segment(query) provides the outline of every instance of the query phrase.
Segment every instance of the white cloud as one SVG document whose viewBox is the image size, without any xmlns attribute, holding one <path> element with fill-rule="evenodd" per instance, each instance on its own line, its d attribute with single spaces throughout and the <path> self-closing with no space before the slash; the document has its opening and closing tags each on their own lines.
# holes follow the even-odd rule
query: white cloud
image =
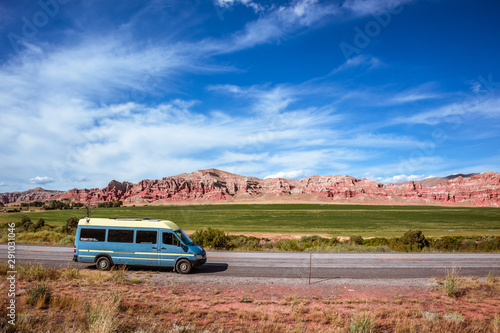
<svg viewBox="0 0 500 333">
<path fill-rule="evenodd" d="M 434 176 L 418 175 L 408 175 L 403 174 L 399 175 L 395 175 L 391 177 L 377 177 L 374 179 L 382 183 L 394 183 L 412 181 L 416 181 L 421 180 L 427 178 L 433 177 Z"/>
<path fill-rule="evenodd" d="M 477 116 L 494 117 L 500 116 L 500 97 L 492 97 L 488 99 L 472 99 L 462 103 L 454 103 L 415 114 L 408 117 L 398 117 L 390 124 L 398 124 L 402 123 L 436 125 L 442 123 L 448 123 L 459 124 L 464 122 L 467 118 L 473 114 Z"/>
<path fill-rule="evenodd" d="M 251 0 L 215 0 L 215 5 L 225 8 L 233 6 L 239 3 L 245 6 L 252 8 L 256 13 L 264 10 L 265 8 L 264 6 L 255 2 Z"/>
<path fill-rule="evenodd" d="M 397 94 L 386 102 L 389 105 L 398 104 L 402 104 L 415 102 L 423 100 L 435 99 L 442 98 L 444 95 L 430 91 L 434 85 L 431 83 L 427 83 L 417 87 L 408 89 Z"/>
<path fill-rule="evenodd" d="M 45 184 L 54 183 L 55 181 L 55 180 L 49 177 L 44 177 L 36 176 L 38 177 L 31 178 L 29 181 L 30 183 L 35 184 L 41 184 L 41 185 Z"/>
<path fill-rule="evenodd" d="M 81 177 L 76 177 L 72 178 L 72 181 L 77 182 L 88 182 L 91 180 L 87 177 L 84 177 L 80 176 Z"/>
<path fill-rule="evenodd" d="M 218 50 L 223 53 L 232 52 L 256 46 L 262 44 L 276 42 L 285 38 L 303 28 L 309 28 L 323 23 L 332 15 L 338 13 L 338 6 L 331 4 L 322 4 L 314 0 L 300 0 L 298 1 L 293 1 L 288 6 L 284 5 L 267 12 L 256 20 L 248 23 L 243 30 L 233 34 L 230 40 L 223 42 L 223 46 L 219 45 Z M 226 0 L 225 2 L 232 3 L 237 1 L 230 1 Z"/>
<path fill-rule="evenodd" d="M 356 0 L 347 0 L 343 2 L 342 7 L 349 10 L 357 16 L 363 16 L 373 14 L 377 14 L 381 12 L 392 11 L 398 11 L 399 7 L 407 3 L 413 2 L 413 0 Z"/>
<path fill-rule="evenodd" d="M 264 179 L 275 178 L 297 179 L 296 180 L 302 179 L 306 177 L 306 175 L 305 171 L 301 170 L 297 170 L 293 171 L 281 171 L 275 174 L 267 175 L 269 176 L 264 177 Z"/>
<path fill-rule="evenodd" d="M 379 67 L 383 64 L 382 61 L 377 58 L 373 57 L 367 57 L 363 55 L 359 55 L 349 59 L 344 63 L 333 70 L 330 74 L 331 75 L 354 68 L 361 67 L 366 67 L 368 70 Z"/>
</svg>

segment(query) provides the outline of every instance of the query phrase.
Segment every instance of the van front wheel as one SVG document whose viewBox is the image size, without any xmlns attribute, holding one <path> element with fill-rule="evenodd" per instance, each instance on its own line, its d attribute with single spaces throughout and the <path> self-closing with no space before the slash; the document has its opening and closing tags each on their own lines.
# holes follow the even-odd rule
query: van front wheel
<svg viewBox="0 0 500 333">
<path fill-rule="evenodd" d="M 182 274 L 188 274 L 190 273 L 192 269 L 192 265 L 190 261 L 185 259 L 182 259 L 178 261 L 176 265 L 176 271 Z"/>
<path fill-rule="evenodd" d="M 99 270 L 107 271 L 110 270 L 111 266 L 111 262 L 109 258 L 105 256 L 98 258 L 96 262 L 96 265 Z"/>
</svg>

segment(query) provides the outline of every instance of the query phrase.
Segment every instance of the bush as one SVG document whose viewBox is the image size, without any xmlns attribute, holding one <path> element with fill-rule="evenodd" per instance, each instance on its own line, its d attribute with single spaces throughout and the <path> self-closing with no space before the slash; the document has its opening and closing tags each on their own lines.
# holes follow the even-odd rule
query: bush
<svg viewBox="0 0 500 333">
<path fill-rule="evenodd" d="M 277 249 L 284 251 L 299 251 L 299 248 L 298 241 L 293 239 L 280 239 L 276 244 Z"/>
<path fill-rule="evenodd" d="M 242 250 L 259 250 L 262 248 L 261 245 L 261 241 L 258 237 L 250 236 L 239 235 L 237 236 L 229 236 L 230 242 L 230 248 L 236 248 Z M 266 242 L 266 240 L 263 241 Z"/>
<path fill-rule="evenodd" d="M 363 239 L 363 245 L 370 246 L 388 246 L 390 242 L 389 241 L 387 238 L 372 238 L 368 239 Z"/>
<path fill-rule="evenodd" d="M 484 252 L 491 252 L 500 251 L 500 237 L 485 237 L 478 243 L 477 247 L 479 251 Z"/>
<path fill-rule="evenodd" d="M 403 245 L 405 250 L 408 251 L 419 251 L 423 249 L 424 247 L 428 247 L 429 243 L 425 238 L 421 230 L 408 230 L 399 240 L 399 242 Z"/>
<path fill-rule="evenodd" d="M 21 227 L 25 230 L 28 230 L 33 223 L 32 222 L 28 216 L 24 215 L 21 220 L 21 224 L 20 222 Z"/>
<path fill-rule="evenodd" d="M 360 235 L 356 236 L 350 236 L 349 240 L 349 244 L 352 245 L 363 245 L 363 240 L 362 236 L 358 236 Z"/>
<path fill-rule="evenodd" d="M 61 201 L 55 200 L 50 200 L 49 204 L 47 205 L 43 205 L 42 208 L 46 210 L 52 210 L 65 209 L 69 209 L 71 208 L 69 204 Z"/>
<path fill-rule="evenodd" d="M 225 235 L 224 231 L 219 229 L 214 229 L 209 227 L 205 229 L 199 229 L 190 237 L 194 242 L 203 247 L 207 247 L 215 249 L 230 249 L 230 238 L 226 235 Z"/>
<path fill-rule="evenodd" d="M 119 200 L 113 200 L 113 201 L 98 203 L 98 208 L 109 208 L 118 207 L 122 206 L 123 202 Z"/>
<path fill-rule="evenodd" d="M 49 286 L 44 283 L 42 283 L 34 287 L 29 288 L 26 293 L 28 294 L 27 304 L 31 305 L 35 305 L 39 308 L 47 308 L 50 302 L 51 297 L 52 293 Z"/>
<path fill-rule="evenodd" d="M 70 217 L 72 218 L 67 219 L 66 224 L 60 229 L 59 230 L 64 233 L 71 233 L 76 229 L 78 225 L 79 219 L 75 217 Z"/>
</svg>

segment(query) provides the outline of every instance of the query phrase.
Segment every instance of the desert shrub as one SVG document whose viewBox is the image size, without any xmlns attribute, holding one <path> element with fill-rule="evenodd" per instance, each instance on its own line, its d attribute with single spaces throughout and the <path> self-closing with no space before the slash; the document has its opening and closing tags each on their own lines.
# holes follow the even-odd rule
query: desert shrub
<svg viewBox="0 0 500 333">
<path fill-rule="evenodd" d="M 299 245 L 297 240 L 291 239 L 282 239 L 276 242 L 276 247 L 278 250 L 285 251 L 299 251 Z"/>
<path fill-rule="evenodd" d="M 105 333 L 120 332 L 120 323 L 118 315 L 119 313 L 121 301 L 121 295 L 117 293 L 112 293 L 104 300 L 95 300 L 90 306 L 87 317 L 87 332 Z"/>
<path fill-rule="evenodd" d="M 325 238 L 315 235 L 313 236 L 302 236 L 298 242 L 299 250 L 306 250 L 314 248 L 316 249 L 321 248 L 328 247 L 334 244 L 335 243 L 331 239 Z M 339 240 L 336 237 L 335 240 Z"/>
<path fill-rule="evenodd" d="M 362 236 L 356 235 L 352 236 L 350 236 L 349 239 L 348 243 L 351 245 L 363 245 L 363 240 Z"/>
<path fill-rule="evenodd" d="M 190 237 L 194 242 L 203 247 L 207 247 L 215 249 L 230 249 L 230 238 L 225 234 L 223 230 L 215 229 L 209 227 L 205 229 L 199 229 Z"/>
<path fill-rule="evenodd" d="M 25 230 L 28 230 L 33 223 L 32 222 L 28 216 L 24 215 L 21 220 L 20 226 Z"/>
<path fill-rule="evenodd" d="M 476 252 L 477 250 L 477 246 L 478 242 L 477 241 L 469 238 L 461 240 L 460 251 L 469 252 Z"/>
<path fill-rule="evenodd" d="M 37 223 L 31 224 L 28 229 L 31 232 L 35 232 L 39 230 L 45 226 L 45 220 L 42 218 L 40 218 Z"/>
<path fill-rule="evenodd" d="M 482 239 L 481 239 L 477 245 L 478 250 L 482 252 L 495 252 L 500 251 L 500 237 L 486 237 Z"/>
<path fill-rule="evenodd" d="M 454 267 L 451 269 L 446 271 L 447 276 L 444 282 L 444 290 L 448 297 L 457 297 L 461 295 L 461 293 L 458 287 L 459 273 L 459 269 L 458 269 Z"/>
<path fill-rule="evenodd" d="M 371 316 L 365 313 L 362 315 L 354 315 L 352 319 L 351 320 L 349 327 L 349 332 L 352 333 L 370 333 L 375 332 L 377 325 L 375 319 Z"/>
<path fill-rule="evenodd" d="M 42 283 L 30 288 L 26 292 L 28 297 L 26 303 L 30 305 L 35 305 L 39 308 L 45 308 L 49 305 L 52 294 L 50 287 L 46 283 Z"/>
<path fill-rule="evenodd" d="M 70 217 L 72 218 L 68 218 L 66 222 L 66 225 L 62 227 L 61 232 L 70 234 L 71 233 L 75 231 L 78 225 L 79 219 L 75 217 Z"/>
<path fill-rule="evenodd" d="M 453 236 L 445 236 L 438 240 L 435 245 L 439 250 L 444 251 L 452 252 L 453 251 L 458 251 L 461 247 L 461 243 L 463 239 L 463 237 Z"/>
<path fill-rule="evenodd" d="M 229 236 L 230 242 L 230 247 L 233 248 L 244 250 L 259 250 L 262 248 L 261 243 L 260 245 L 261 241 L 258 237 L 250 236 L 239 235 L 237 236 Z M 266 240 L 263 241 L 266 242 Z"/>
<path fill-rule="evenodd" d="M 361 244 L 368 246 L 388 246 L 389 244 L 389 240 L 386 238 L 371 238 L 369 239 L 363 239 L 363 243 Z"/>
<path fill-rule="evenodd" d="M 399 242 L 403 245 L 403 249 L 408 252 L 411 251 L 419 251 L 423 249 L 424 247 L 428 247 L 429 243 L 425 238 L 421 230 L 408 230 L 399 240 Z"/>
<path fill-rule="evenodd" d="M 57 280 L 60 276 L 60 271 L 54 268 L 45 268 L 39 265 L 20 265 L 17 269 L 19 276 L 19 280 L 33 281 Z"/>
<path fill-rule="evenodd" d="M 75 235 L 66 235 L 58 241 L 58 245 L 73 245 L 75 241 Z"/>
</svg>

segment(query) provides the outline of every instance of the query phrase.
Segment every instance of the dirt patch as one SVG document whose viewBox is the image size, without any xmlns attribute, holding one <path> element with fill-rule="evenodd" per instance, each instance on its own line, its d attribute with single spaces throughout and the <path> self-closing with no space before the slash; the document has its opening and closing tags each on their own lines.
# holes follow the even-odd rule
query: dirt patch
<svg viewBox="0 0 500 333">
<path fill-rule="evenodd" d="M 87 271 L 77 272 L 65 270 L 73 274 L 64 273 L 54 280 L 42 282 L 50 286 L 52 296 L 49 304 L 26 305 L 26 290 L 36 285 L 36 281 L 21 281 L 18 286 L 19 324 L 20 331 L 84 331 L 97 323 L 113 331 L 128 332 L 201 332 L 342 332 L 357 331 L 358 324 L 375 332 L 497 332 L 500 327 L 500 286 L 498 280 L 463 279 L 459 281 L 460 297 L 448 297 L 444 291 L 444 281 L 397 281 L 349 280 L 335 281 L 315 280 L 311 283 L 264 280 L 246 278 L 233 282 L 200 277 L 195 275 L 183 276 L 171 273 L 150 271 L 130 272 L 123 271 L 111 272 Z"/>
</svg>

